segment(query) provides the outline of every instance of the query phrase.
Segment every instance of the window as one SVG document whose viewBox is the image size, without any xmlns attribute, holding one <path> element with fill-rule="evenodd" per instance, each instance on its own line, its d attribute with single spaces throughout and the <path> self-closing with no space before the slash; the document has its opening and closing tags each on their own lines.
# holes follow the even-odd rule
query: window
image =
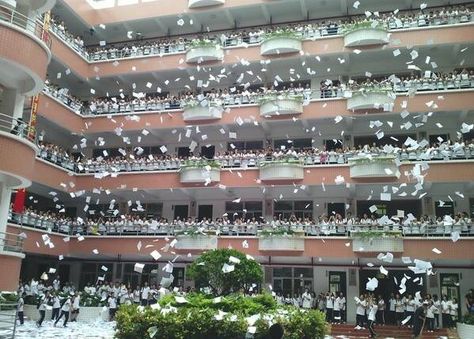
<svg viewBox="0 0 474 339">
<path fill-rule="evenodd" d="M 343 144 L 342 140 L 336 139 L 329 139 L 324 141 L 324 145 L 325 145 L 327 151 L 334 151 L 340 148 L 343 148 Z"/>
<path fill-rule="evenodd" d="M 376 146 L 382 146 L 388 144 L 399 147 L 403 146 L 404 143 L 407 139 L 409 137 L 415 140 L 417 140 L 416 134 L 394 135 L 389 135 L 385 134 L 383 138 L 379 139 L 374 135 L 366 136 L 354 136 L 354 147 L 369 145 L 370 146 L 375 143 Z"/>
<path fill-rule="evenodd" d="M 304 292 L 305 288 L 309 288 L 309 291 L 313 291 L 313 268 L 287 267 L 274 267 L 273 270 L 273 290 L 277 293 L 281 293 L 285 296 L 299 294 Z"/>
<path fill-rule="evenodd" d="M 312 218 L 313 214 L 313 201 L 300 200 L 302 201 L 278 201 L 274 203 L 274 216 L 283 219 L 288 219 L 294 214 L 298 218 Z"/>
<path fill-rule="evenodd" d="M 259 140 L 255 141 L 238 141 L 228 142 L 227 148 L 229 151 L 234 150 L 258 150 L 263 149 L 263 141 Z M 231 146 L 233 145 L 234 147 Z"/>
<path fill-rule="evenodd" d="M 248 201 L 246 202 L 242 202 L 238 203 L 232 202 L 226 202 L 226 212 L 228 216 L 229 220 L 233 221 L 237 217 L 245 220 L 252 219 L 254 216 L 259 222 L 263 214 L 262 201 Z M 244 212 L 245 209 L 245 214 Z"/>
</svg>

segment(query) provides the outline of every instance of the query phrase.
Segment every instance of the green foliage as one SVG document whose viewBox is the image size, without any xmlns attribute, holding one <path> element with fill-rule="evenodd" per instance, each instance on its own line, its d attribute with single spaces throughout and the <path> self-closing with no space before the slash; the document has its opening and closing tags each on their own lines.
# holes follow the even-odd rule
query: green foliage
<svg viewBox="0 0 474 339">
<path fill-rule="evenodd" d="M 280 28 L 271 32 L 265 33 L 264 36 L 264 41 L 267 41 L 271 39 L 280 38 L 286 38 L 291 39 L 300 40 L 304 39 L 302 37 L 295 29 L 291 28 Z"/>
<path fill-rule="evenodd" d="M 296 166 L 303 166 L 303 162 L 299 159 L 291 156 L 286 156 L 279 158 L 276 160 L 268 161 L 264 161 L 260 162 L 259 166 L 261 167 L 265 167 L 275 165 L 282 164 Z"/>
<path fill-rule="evenodd" d="M 246 297 L 242 295 L 233 295 L 222 297 L 220 302 L 214 302 L 212 296 L 200 294 L 190 294 L 185 297 L 188 303 L 175 303 L 175 295 L 168 295 L 160 300 L 161 310 L 154 310 L 149 307 L 143 308 L 132 305 L 125 305 L 121 306 L 116 316 L 117 321 L 116 338 L 121 339 L 149 338 L 158 339 L 199 339 L 203 338 L 216 339 L 242 339 L 247 338 L 248 324 L 246 318 L 250 316 L 258 316 L 259 318 L 254 325 L 257 329 L 254 339 L 263 339 L 266 334 L 271 323 L 281 323 L 285 330 L 285 338 L 294 339 L 306 338 L 311 339 L 323 338 L 327 331 L 324 314 L 314 310 L 309 311 L 301 310 L 290 305 L 279 309 L 271 295 L 266 294 L 253 297 Z M 220 314 L 219 319 L 215 317 Z"/>
<path fill-rule="evenodd" d="M 474 325 L 474 314 L 470 313 L 471 314 L 466 314 L 461 318 L 460 322 L 469 325 Z"/>
<path fill-rule="evenodd" d="M 212 169 L 220 169 L 221 167 L 220 163 L 218 161 L 214 160 L 207 160 L 201 159 L 203 160 L 187 160 L 181 165 L 180 169 L 187 168 L 200 168 L 204 169 L 207 165 L 208 166 Z"/>
<path fill-rule="evenodd" d="M 373 163 L 394 164 L 395 162 L 395 157 L 393 156 L 377 156 L 375 157 L 370 157 L 372 158 L 366 157 L 356 157 L 348 159 L 349 165 L 353 166 L 354 165 L 368 164 Z"/>
<path fill-rule="evenodd" d="M 215 48 L 219 48 L 220 44 L 217 42 L 212 40 L 204 39 L 194 39 L 189 43 L 188 48 L 189 49 L 202 48 L 211 47 Z"/>
<path fill-rule="evenodd" d="M 263 237 L 280 236 L 292 236 L 296 233 L 293 229 L 280 226 L 275 228 L 269 229 L 264 229 L 258 232 L 258 235 Z"/>
<path fill-rule="evenodd" d="M 215 295 L 226 295 L 233 292 L 237 292 L 241 290 L 248 290 L 253 284 L 258 285 L 262 283 L 263 279 L 263 272 L 260 264 L 253 260 L 249 260 L 243 253 L 233 249 L 217 249 L 219 250 L 210 251 L 203 254 L 188 267 L 188 276 L 199 284 L 204 284 L 209 287 Z M 235 270 L 228 273 L 221 271 L 225 263 L 229 264 L 230 255 L 239 259 L 241 263 L 235 264 Z"/>
<path fill-rule="evenodd" d="M 280 100 L 290 100 L 295 101 L 301 103 L 303 103 L 304 99 L 303 95 L 299 94 L 294 94 L 287 92 L 279 92 L 277 93 L 267 93 L 262 96 L 258 98 L 258 101 L 259 105 L 262 105 L 269 102 L 272 102 Z"/>
<path fill-rule="evenodd" d="M 368 230 L 366 231 L 361 231 L 351 232 L 351 235 L 355 238 L 360 238 L 364 240 L 378 239 L 383 238 L 398 238 L 402 237 L 402 233 L 399 231 L 382 231 L 372 230 Z"/>
<path fill-rule="evenodd" d="M 344 24 L 342 28 L 342 30 L 343 34 L 347 34 L 357 30 L 364 29 L 381 30 L 385 31 L 387 30 L 385 26 L 382 22 L 375 20 L 365 20 L 360 22 Z"/>
<path fill-rule="evenodd" d="M 15 309 L 19 298 L 17 293 L 15 292 L 0 292 L 0 310 L 11 310 Z"/>
</svg>

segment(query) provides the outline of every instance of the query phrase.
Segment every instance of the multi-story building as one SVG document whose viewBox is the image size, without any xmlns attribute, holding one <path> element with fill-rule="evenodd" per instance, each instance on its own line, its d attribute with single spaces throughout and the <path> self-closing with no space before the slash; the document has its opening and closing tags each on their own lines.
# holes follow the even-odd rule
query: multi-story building
<svg viewBox="0 0 474 339">
<path fill-rule="evenodd" d="M 0 174 L 0 227 L 3 249 L 0 260 L 9 273 L 0 277 L 0 289 L 15 289 L 19 278 L 29 280 L 55 268 L 63 280 L 82 286 L 98 279 L 129 282 L 160 281 L 163 267 L 172 260 L 176 285 L 189 286 L 195 283 L 186 279 L 186 267 L 201 251 L 232 246 L 252 256 L 265 266 L 265 287 L 286 294 L 300 293 L 305 286 L 317 292 L 342 291 L 351 299 L 365 290 L 368 278 L 378 278 L 377 294 L 388 295 L 406 287 L 407 293 L 422 292 L 461 298 L 473 286 L 474 206 L 474 63 L 474 17 L 472 3 L 465 1 L 422 1 L 204 0 L 87 0 L 34 1 L 38 8 L 27 7 L 28 1 L 0 1 L 0 75 L 1 89 Z M 13 201 L 21 203 L 22 188 L 26 188 L 26 211 L 10 210 Z M 133 271 L 136 262 L 146 264 L 142 273 Z M 348 302 L 350 321 L 355 306 Z"/>
</svg>

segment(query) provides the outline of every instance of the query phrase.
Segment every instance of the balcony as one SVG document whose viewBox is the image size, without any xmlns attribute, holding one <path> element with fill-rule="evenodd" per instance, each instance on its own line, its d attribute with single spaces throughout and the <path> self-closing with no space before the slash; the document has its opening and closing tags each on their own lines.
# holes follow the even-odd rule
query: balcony
<svg viewBox="0 0 474 339">
<path fill-rule="evenodd" d="M 261 163 L 260 168 L 260 174 L 259 178 L 263 181 L 284 180 L 302 180 L 304 177 L 304 167 L 301 161 L 296 159 L 288 158 L 280 160 L 272 161 L 265 161 Z"/>
<path fill-rule="evenodd" d="M 199 102 L 194 100 L 188 102 L 184 104 L 183 110 L 183 121 L 205 121 L 210 120 L 221 119 L 222 115 L 223 109 L 220 103 L 210 102 L 205 102 L 203 101 Z"/>
<path fill-rule="evenodd" d="M 362 89 L 362 90 L 351 92 L 351 96 L 347 100 L 347 110 L 355 111 L 359 110 L 376 109 L 378 110 L 383 109 L 383 111 L 392 111 L 396 97 L 395 93 L 391 89 L 387 90 L 379 89 L 381 90 Z"/>
<path fill-rule="evenodd" d="M 400 172 L 396 164 L 395 157 L 391 156 L 381 156 L 377 157 L 361 157 L 349 158 L 348 161 L 350 168 L 350 177 L 354 179 L 365 178 L 394 178 L 399 176 Z"/>
<path fill-rule="evenodd" d="M 305 245 L 304 232 L 296 232 L 291 234 L 287 234 L 286 232 L 279 230 L 272 231 L 272 230 L 259 231 L 258 246 L 259 251 L 305 251 Z"/>
<path fill-rule="evenodd" d="M 265 35 L 263 42 L 262 41 L 260 52 L 262 56 L 278 55 L 283 54 L 297 53 L 302 51 L 302 39 L 295 31 L 289 30 L 282 31 L 276 31 Z"/>
<path fill-rule="evenodd" d="M 278 94 L 272 94 L 267 96 L 262 97 L 259 102 L 260 106 L 260 117 L 269 117 L 285 115 L 303 114 L 303 97 L 300 95 Z"/>
<path fill-rule="evenodd" d="M 188 8 L 192 9 L 193 8 L 198 8 L 225 4 L 225 0 L 189 0 L 188 4 Z"/>
<path fill-rule="evenodd" d="M 0 113 L 0 176 L 7 187 L 14 188 L 21 188 L 30 186 L 33 178 L 36 157 L 38 150 L 34 142 L 34 134 L 31 134 L 31 127 L 24 122 Z"/>
<path fill-rule="evenodd" d="M 51 58 L 49 33 L 44 30 L 41 21 L 31 19 L 14 10 L 7 7 L 0 6 L 0 62 L 3 64 L 0 68 L 0 76 L 6 86 L 17 89 L 23 94 L 29 95 L 33 95 L 41 91 L 44 85 L 47 67 Z"/>
<path fill-rule="evenodd" d="M 186 53 L 186 63 L 197 63 L 199 64 L 205 62 L 218 61 L 224 59 L 224 53 L 222 47 L 216 43 L 211 41 L 205 40 L 196 40 L 190 46 Z"/>
<path fill-rule="evenodd" d="M 216 235 L 209 234 L 181 234 L 176 237 L 177 241 L 175 248 L 179 250 L 193 250 L 200 251 L 217 249 L 218 240 Z"/>
<path fill-rule="evenodd" d="M 220 182 L 220 164 L 214 161 L 208 161 L 198 160 L 196 161 L 190 160 L 180 167 L 180 182 L 186 184 L 203 184 L 207 185 L 213 182 Z"/>
<path fill-rule="evenodd" d="M 344 35 L 344 47 L 350 47 L 369 46 L 386 44 L 389 42 L 389 38 L 387 30 L 382 26 L 382 24 L 376 21 L 372 21 L 370 22 L 362 22 L 347 26 L 346 31 Z"/>
<path fill-rule="evenodd" d="M 396 231 L 361 231 L 357 232 L 351 232 L 352 242 L 352 248 L 354 252 L 364 253 L 379 252 L 383 252 L 400 253 L 404 251 L 404 244 L 403 239 L 400 232 Z"/>
</svg>

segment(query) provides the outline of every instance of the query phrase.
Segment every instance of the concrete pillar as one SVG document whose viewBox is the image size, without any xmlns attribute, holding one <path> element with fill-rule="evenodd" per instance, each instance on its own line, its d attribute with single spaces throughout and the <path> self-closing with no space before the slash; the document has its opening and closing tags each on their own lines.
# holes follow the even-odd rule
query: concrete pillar
<svg viewBox="0 0 474 339">
<path fill-rule="evenodd" d="M 0 182 L 0 239 L 1 237 L 2 239 L 3 235 L 2 233 L 6 232 L 6 229 L 10 204 L 11 196 L 11 189 L 4 183 Z"/>
<path fill-rule="evenodd" d="M 0 113 L 8 115 L 16 119 L 23 118 L 24 107 L 25 101 L 25 96 L 20 93 L 17 89 L 11 89 L 5 88 L 3 94 L 2 100 L 0 103 Z"/>
</svg>

